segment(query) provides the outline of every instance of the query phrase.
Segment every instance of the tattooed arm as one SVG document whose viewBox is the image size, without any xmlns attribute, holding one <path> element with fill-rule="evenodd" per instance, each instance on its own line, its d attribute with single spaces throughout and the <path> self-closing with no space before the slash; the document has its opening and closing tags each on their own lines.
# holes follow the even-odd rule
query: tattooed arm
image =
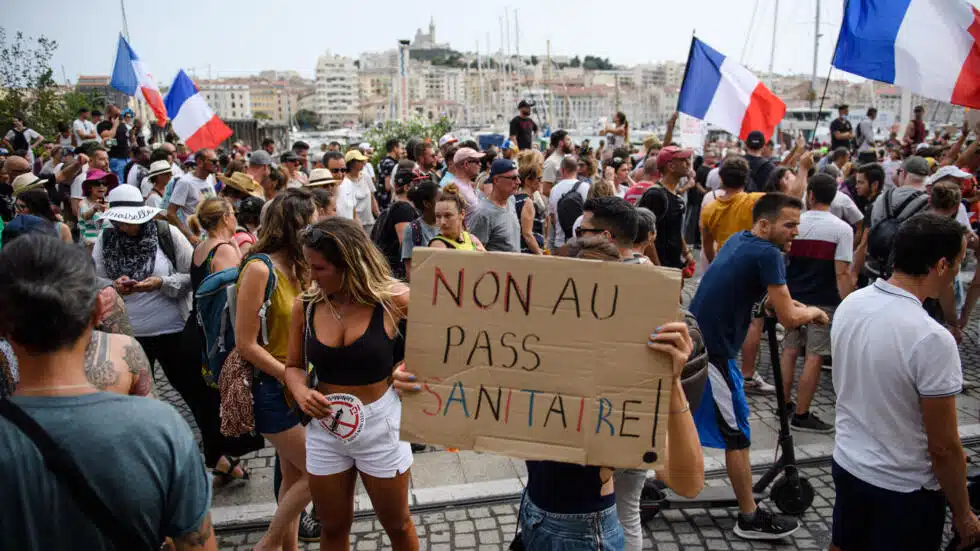
<svg viewBox="0 0 980 551">
<path fill-rule="evenodd" d="M 102 331 L 106 333 L 122 334 L 130 336 L 133 336 L 133 329 L 125 305 L 123 298 L 117 293 L 113 287 L 109 286 L 100 291 L 98 299 L 104 313 L 95 328 L 98 331 Z"/>
<path fill-rule="evenodd" d="M 177 551 L 218 551 L 217 542 L 209 512 L 200 526 L 181 536 L 174 538 L 175 547 Z"/>
<path fill-rule="evenodd" d="M 152 397 L 153 383 L 151 373 L 151 367 L 148 359 L 140 344 L 136 340 L 135 338 L 129 337 L 129 342 L 123 347 L 123 360 L 127 366 L 132 378 L 132 383 L 129 390 L 129 394 L 135 396 L 147 396 Z"/>
<path fill-rule="evenodd" d="M 111 358 L 110 349 L 109 334 L 99 331 L 93 331 L 84 356 L 84 367 L 87 380 L 100 391 L 118 391 L 115 387 L 119 386 L 120 378 L 119 373 Z"/>
</svg>

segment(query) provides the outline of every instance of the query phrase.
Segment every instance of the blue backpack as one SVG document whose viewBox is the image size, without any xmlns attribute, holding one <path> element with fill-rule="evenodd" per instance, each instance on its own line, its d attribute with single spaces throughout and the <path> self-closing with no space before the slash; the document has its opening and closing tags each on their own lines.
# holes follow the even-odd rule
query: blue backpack
<svg viewBox="0 0 980 551">
<path fill-rule="evenodd" d="M 197 308 L 197 320 L 204 342 L 202 374 L 209 386 L 217 388 L 220 373 L 223 363 L 235 346 L 235 324 L 237 292 L 236 284 L 240 273 L 239 267 L 232 267 L 208 275 L 201 283 L 195 293 Z M 260 252 L 248 256 L 246 260 L 257 259 L 265 263 L 271 273 L 266 286 L 264 301 L 259 311 L 260 325 L 259 344 L 268 344 L 268 333 L 266 312 L 271 303 L 271 298 L 276 286 L 276 278 L 275 269 L 269 256 Z"/>
</svg>

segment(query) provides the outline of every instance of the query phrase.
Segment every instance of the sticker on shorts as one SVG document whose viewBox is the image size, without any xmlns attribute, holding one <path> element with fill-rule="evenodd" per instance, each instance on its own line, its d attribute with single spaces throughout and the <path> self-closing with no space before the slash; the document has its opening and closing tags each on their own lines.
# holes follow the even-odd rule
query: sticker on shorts
<svg viewBox="0 0 980 551">
<path fill-rule="evenodd" d="M 325 396 L 331 405 L 331 415 L 318 420 L 322 428 L 346 444 L 349 444 L 356 440 L 361 433 L 366 419 L 363 404 L 356 396 L 344 393 L 335 393 Z"/>
</svg>

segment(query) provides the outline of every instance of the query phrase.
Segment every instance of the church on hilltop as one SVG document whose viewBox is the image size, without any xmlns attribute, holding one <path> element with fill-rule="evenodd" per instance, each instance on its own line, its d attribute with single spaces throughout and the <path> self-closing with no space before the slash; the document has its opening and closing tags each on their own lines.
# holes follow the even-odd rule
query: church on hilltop
<svg viewBox="0 0 980 551">
<path fill-rule="evenodd" d="M 428 29 L 429 33 L 423 33 L 421 28 L 417 29 L 414 38 L 411 42 L 409 48 L 412 59 L 428 60 L 440 56 L 444 56 L 451 52 L 451 48 L 448 43 L 440 44 L 436 41 L 436 31 L 434 19 L 430 17 L 430 23 Z"/>
</svg>

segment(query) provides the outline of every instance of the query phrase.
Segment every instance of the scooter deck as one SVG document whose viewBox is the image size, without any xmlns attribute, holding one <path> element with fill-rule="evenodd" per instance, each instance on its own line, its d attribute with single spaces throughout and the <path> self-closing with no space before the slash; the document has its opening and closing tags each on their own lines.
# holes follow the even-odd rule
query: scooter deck
<svg viewBox="0 0 980 551">
<path fill-rule="evenodd" d="M 731 487 L 705 487 L 702 492 L 693 498 L 689 498 L 679 495 L 668 489 L 665 491 L 666 497 L 665 502 L 670 505 L 666 505 L 662 508 L 683 509 L 702 507 L 706 508 L 721 507 L 733 507 L 737 506 L 737 500 Z M 753 493 L 754 499 L 757 503 L 767 498 L 769 493 Z"/>
</svg>

